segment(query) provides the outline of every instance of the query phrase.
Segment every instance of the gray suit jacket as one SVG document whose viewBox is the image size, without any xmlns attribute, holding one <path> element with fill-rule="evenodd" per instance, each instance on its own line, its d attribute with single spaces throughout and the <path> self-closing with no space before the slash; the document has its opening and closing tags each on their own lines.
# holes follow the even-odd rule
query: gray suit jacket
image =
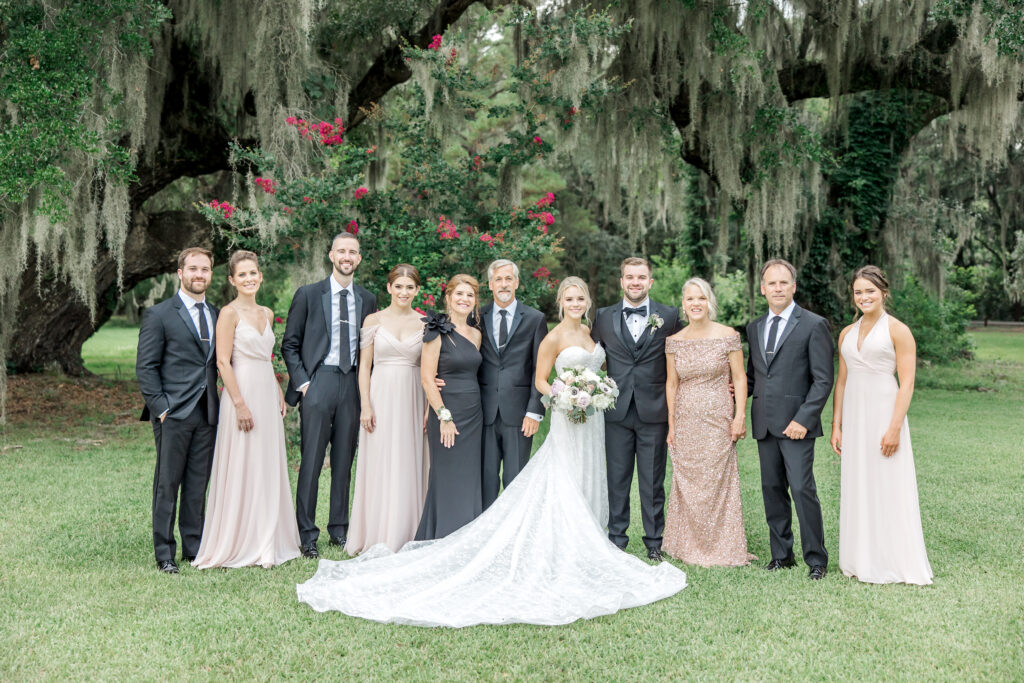
<svg viewBox="0 0 1024 683">
<path fill-rule="evenodd" d="M 807 438 L 820 437 L 823 433 L 820 416 L 832 388 L 834 379 L 834 347 L 829 324 L 825 319 L 797 305 L 778 340 L 772 362 L 768 364 L 764 346 L 764 329 L 770 314 L 765 315 L 748 324 L 747 335 L 749 346 L 747 375 L 748 393 L 752 398 L 751 413 L 753 438 L 762 439 L 769 435 L 781 438 L 790 421 L 794 421 L 808 429 Z"/>
<path fill-rule="evenodd" d="M 140 389 L 146 403 L 141 419 L 146 420 L 158 417 L 166 411 L 169 418 L 184 419 L 190 415 L 205 392 L 208 424 L 216 424 L 219 411 L 215 347 L 212 343 L 205 354 L 194 321 L 176 291 L 173 296 L 153 306 L 146 311 L 141 322 L 137 352 L 136 373 Z M 212 321 L 216 325 L 218 309 L 209 304 Z"/>
<path fill-rule="evenodd" d="M 326 279 L 299 288 L 293 297 L 289 311 L 280 351 L 289 371 L 289 382 L 285 397 L 287 404 L 295 406 L 301 399 L 302 395 L 297 388 L 310 381 L 330 350 L 330 333 L 332 314 L 330 276 Z M 376 297 L 362 286 L 352 283 L 358 319 L 357 323 L 360 330 L 365 318 L 377 310 Z M 355 355 L 357 365 L 359 358 L 358 350 Z"/>
<path fill-rule="evenodd" d="M 508 340 L 504 349 L 500 350 L 495 346 L 492 316 L 494 303 L 489 304 L 481 310 L 483 338 L 481 346 L 482 362 L 479 371 L 479 377 L 484 424 L 493 424 L 500 413 L 504 424 L 519 425 L 527 412 L 543 415 L 545 411 L 540 394 L 535 387 L 536 360 L 539 346 L 547 332 L 544 314 L 518 301 L 514 318 L 510 321 Z"/>
</svg>

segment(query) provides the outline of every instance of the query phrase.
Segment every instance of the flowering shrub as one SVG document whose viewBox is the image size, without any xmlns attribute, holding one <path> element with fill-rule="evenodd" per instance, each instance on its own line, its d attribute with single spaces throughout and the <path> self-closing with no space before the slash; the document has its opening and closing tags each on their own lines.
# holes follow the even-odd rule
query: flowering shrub
<svg viewBox="0 0 1024 683">
<path fill-rule="evenodd" d="M 331 237 L 342 230 L 359 235 L 363 259 L 356 277 L 386 305 L 385 276 L 396 263 L 411 263 L 419 269 L 423 285 L 415 305 L 430 308 L 440 306 L 444 283 L 455 273 L 466 272 L 484 282 L 486 266 L 497 258 L 509 258 L 534 277 L 522 277 L 518 297 L 533 306 L 558 283 L 540 263 L 559 248 L 551 229 L 557 224 L 556 196 L 551 192 L 524 198 L 520 206 L 509 206 L 506 176 L 531 164 L 548 164 L 554 150 L 550 134 L 566 115 L 575 120 L 579 105 L 593 106 L 612 86 L 602 82 L 584 82 L 575 94 L 552 85 L 552 65 L 568 60 L 580 47 L 571 37 L 535 21 L 535 15 L 521 8 L 509 9 L 509 24 L 520 27 L 535 45 L 534 57 L 489 81 L 482 80 L 456 59 L 458 50 L 436 34 L 426 48 L 406 48 L 404 56 L 420 76 L 397 96 L 372 112 L 376 126 L 372 132 L 346 131 L 341 119 L 324 111 L 318 120 L 289 116 L 284 121 L 309 148 L 314 165 L 309 175 L 292 179 L 283 170 L 291 165 L 260 150 L 231 146 L 238 169 L 252 174 L 263 193 L 256 194 L 256 205 L 243 208 L 203 203 L 196 206 L 235 242 L 286 262 L 317 249 L 327 250 Z M 465 116 L 467 129 L 476 121 L 494 117 L 509 121 L 509 127 L 489 141 L 464 141 L 462 151 L 441 139 L 434 109 L 448 107 L 448 117 Z M 617 35 L 606 15 L 591 12 L 574 15 L 574 32 L 583 35 Z M 389 165 L 386 177 L 372 180 L 366 174 L 379 154 L 377 141 L 401 162 Z M 508 95 L 499 101 L 478 97 L 498 84 Z"/>
</svg>

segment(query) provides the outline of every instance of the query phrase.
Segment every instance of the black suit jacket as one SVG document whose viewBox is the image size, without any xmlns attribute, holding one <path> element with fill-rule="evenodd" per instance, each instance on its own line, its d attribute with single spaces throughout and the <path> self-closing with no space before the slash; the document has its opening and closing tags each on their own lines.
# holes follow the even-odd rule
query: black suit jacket
<svg viewBox="0 0 1024 683">
<path fill-rule="evenodd" d="M 539 345 L 548 331 L 544 314 L 518 301 L 514 318 L 510 321 L 507 343 L 503 350 L 497 349 L 494 339 L 495 333 L 492 319 L 494 304 L 489 304 L 482 309 L 481 314 L 484 340 L 481 345 L 482 363 L 479 370 L 479 377 L 484 424 L 493 424 L 499 413 L 505 424 L 520 425 L 527 412 L 543 415 L 545 410 L 540 393 L 535 386 L 536 361 Z"/>
<path fill-rule="evenodd" d="M 282 341 L 281 351 L 289 373 L 289 382 L 285 397 L 287 404 L 295 406 L 301 399 L 302 395 L 297 388 L 310 381 L 330 350 L 330 332 L 332 315 L 331 276 L 324 280 L 300 287 L 293 296 Z M 363 287 L 353 283 L 356 310 L 358 314 L 358 326 L 360 330 L 364 319 L 377 310 L 376 297 Z M 357 334 L 356 363 L 359 359 Z"/>
<path fill-rule="evenodd" d="M 749 346 L 747 376 L 749 394 L 752 398 L 751 414 L 753 438 L 763 440 L 768 434 L 780 438 L 791 420 L 807 428 L 807 438 L 820 437 L 823 433 L 820 416 L 832 388 L 834 379 L 833 343 L 829 324 L 825 319 L 797 305 L 778 340 L 771 364 L 767 362 L 764 344 L 764 331 L 770 312 L 748 324 L 747 331 Z"/>
<path fill-rule="evenodd" d="M 149 308 L 143 316 L 139 333 L 136 367 L 137 380 L 146 404 L 140 420 L 155 418 L 167 411 L 167 418 L 183 419 L 191 415 L 202 395 L 206 396 L 207 422 L 216 425 L 219 412 L 219 395 L 217 389 L 216 355 L 214 345 L 209 343 L 209 350 L 204 352 L 196 325 L 177 292 L 173 296 Z M 208 304 L 214 327 L 217 319 L 218 309 Z"/>
<path fill-rule="evenodd" d="M 607 358 L 607 372 L 617 383 L 620 393 L 614 409 L 605 412 L 605 422 L 621 422 L 624 418 L 632 398 L 636 401 L 637 411 L 641 422 L 650 423 L 668 422 L 668 410 L 665 393 L 666 375 L 665 340 L 680 329 L 678 309 L 650 301 L 651 314 L 658 314 L 665 321 L 660 329 L 645 328 L 637 345 L 623 329 L 622 300 L 613 305 L 597 311 L 592 331 L 592 338 L 604 346 Z"/>
</svg>

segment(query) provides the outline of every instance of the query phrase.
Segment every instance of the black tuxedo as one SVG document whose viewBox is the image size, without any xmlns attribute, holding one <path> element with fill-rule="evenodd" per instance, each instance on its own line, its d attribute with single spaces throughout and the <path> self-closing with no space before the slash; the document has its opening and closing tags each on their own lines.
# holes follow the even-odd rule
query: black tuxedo
<svg viewBox="0 0 1024 683">
<path fill-rule="evenodd" d="M 485 306 L 481 312 L 483 336 L 481 347 L 482 361 L 479 372 L 484 427 L 482 481 L 484 510 L 498 497 L 499 481 L 506 488 L 528 462 L 532 446 L 532 437 L 522 436 L 522 422 L 527 412 L 543 415 L 545 409 L 535 385 L 536 362 L 539 345 L 548 331 L 544 314 L 518 301 L 514 315 L 508 325 L 508 337 L 503 349 L 497 349 L 493 319 L 494 303 Z"/>
<path fill-rule="evenodd" d="M 793 547 L 791 493 L 800 525 L 804 560 L 809 566 L 826 566 L 828 558 L 824 545 L 822 516 L 813 474 L 815 438 L 823 435 L 820 415 L 832 388 L 834 376 L 833 343 L 829 325 L 825 319 L 796 305 L 776 342 L 774 355 L 769 360 L 765 347 L 765 331 L 771 312 L 748 324 L 747 331 L 749 350 L 747 374 L 748 393 L 751 397 L 752 435 L 758 442 L 761 469 L 762 489 L 773 559 L 790 559 Z M 806 438 L 793 441 L 782 434 L 791 420 L 808 429 Z"/>
<path fill-rule="evenodd" d="M 141 322 L 137 352 L 136 373 L 140 389 L 146 404 L 140 419 L 151 420 L 157 452 L 153 491 L 153 539 L 157 562 L 174 559 L 176 547 L 173 531 L 180 488 L 181 508 L 179 522 L 183 556 L 192 557 L 198 553 L 201 538 L 206 491 L 211 469 L 219 402 L 214 343 L 200 341 L 199 330 L 179 294 L 147 309 Z M 217 308 L 208 305 L 212 326 L 216 324 Z M 161 423 L 160 416 L 166 412 L 165 420 Z"/>
<path fill-rule="evenodd" d="M 625 326 L 622 301 L 597 311 L 591 336 L 604 346 L 607 358 L 607 372 L 616 381 L 620 392 L 615 408 L 605 413 L 606 448 L 609 500 L 609 538 L 621 548 L 628 543 L 627 529 L 629 524 L 630 494 L 635 461 L 637 472 L 644 532 L 643 542 L 648 549 L 660 549 L 664 526 L 665 476 L 667 447 L 668 409 L 665 394 L 666 376 L 665 339 L 679 330 L 679 310 L 650 300 L 650 315 L 658 314 L 664 322 L 660 329 L 645 328 L 636 343 Z"/>
<path fill-rule="evenodd" d="M 282 343 L 282 354 L 289 372 L 289 383 L 285 398 L 290 405 L 300 404 L 301 426 L 301 456 L 296 495 L 297 520 L 302 544 L 316 543 L 319 533 L 315 520 L 319 480 L 328 441 L 331 445 L 331 488 L 328 530 L 331 536 L 345 538 L 348 526 L 348 502 L 352 464 L 358 437 L 360 402 L 358 386 L 358 333 L 354 347 L 356 363 L 345 373 L 336 366 L 323 365 L 330 351 L 332 318 L 335 306 L 329 278 L 299 288 L 292 299 Z M 358 320 L 353 322 L 360 331 L 364 319 L 377 310 L 375 295 L 353 282 L 352 289 Z M 298 389 L 308 381 L 309 385 L 304 396 Z M 347 325 L 342 322 L 341 333 L 347 333 Z"/>
</svg>

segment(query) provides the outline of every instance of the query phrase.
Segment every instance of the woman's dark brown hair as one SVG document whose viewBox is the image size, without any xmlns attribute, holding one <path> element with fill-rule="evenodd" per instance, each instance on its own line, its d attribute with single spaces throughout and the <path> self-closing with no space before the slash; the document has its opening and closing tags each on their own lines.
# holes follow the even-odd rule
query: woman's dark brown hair
<svg viewBox="0 0 1024 683">
<path fill-rule="evenodd" d="M 229 275 L 234 276 L 238 264 L 244 261 L 253 261 L 259 270 L 259 258 L 257 254 L 251 251 L 243 250 L 237 250 L 230 255 L 228 262 Z"/>
<path fill-rule="evenodd" d="M 416 287 L 420 287 L 421 283 L 418 271 L 413 265 L 403 263 L 395 266 L 389 273 L 387 277 L 387 283 L 390 285 L 400 277 L 407 277 L 413 280 Z"/>
</svg>

